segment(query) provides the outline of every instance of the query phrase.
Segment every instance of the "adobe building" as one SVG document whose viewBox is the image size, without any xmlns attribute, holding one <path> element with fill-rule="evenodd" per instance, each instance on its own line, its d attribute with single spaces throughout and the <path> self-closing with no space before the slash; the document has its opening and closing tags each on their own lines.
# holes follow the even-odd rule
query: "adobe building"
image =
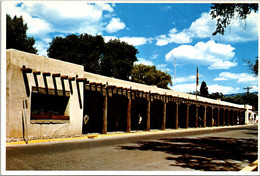
<svg viewBox="0 0 260 176">
<path fill-rule="evenodd" d="M 65 136 L 80 135 L 90 133 L 104 133 L 115 131 L 130 132 L 136 129 L 148 131 L 152 129 L 158 129 L 163 130 L 167 129 L 190 128 L 220 126 L 239 125 L 246 124 L 248 119 L 248 114 L 252 107 L 248 105 L 240 105 L 193 95 L 136 83 L 85 72 L 83 66 L 24 52 L 12 49 L 6 51 L 6 138 L 22 138 L 26 136 L 33 138 Z M 89 120 L 86 125 L 82 122 L 85 115 L 89 115 Z M 138 119 L 140 115 L 142 118 L 142 123 L 138 125 Z"/>
</svg>

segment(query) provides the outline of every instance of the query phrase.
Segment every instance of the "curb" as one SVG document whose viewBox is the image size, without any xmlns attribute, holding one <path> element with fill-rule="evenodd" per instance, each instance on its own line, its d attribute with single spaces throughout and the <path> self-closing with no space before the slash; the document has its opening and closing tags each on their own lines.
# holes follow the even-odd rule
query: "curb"
<svg viewBox="0 0 260 176">
<path fill-rule="evenodd" d="M 76 140 L 87 139 L 92 139 L 108 137 L 121 136 L 137 135 L 146 134 L 153 134 L 158 133 L 173 132 L 178 130 L 166 130 L 162 131 L 158 130 L 159 131 L 143 131 L 137 132 L 123 133 L 105 134 L 90 135 L 86 135 L 82 137 L 66 138 L 47 139 L 43 139 L 35 140 L 28 141 L 27 145 L 28 144 L 41 143 L 49 142 L 62 141 Z M 25 144 L 27 143 L 24 141 L 20 141 L 18 142 L 14 142 L 6 143 L 6 146 L 16 145 Z"/>
<path fill-rule="evenodd" d="M 27 144 L 44 143 L 48 142 L 65 141 L 77 140 L 88 139 L 92 139 L 108 137 L 122 136 L 141 135 L 151 135 L 161 133 L 176 133 L 198 131 L 219 130 L 229 128 L 233 128 L 246 126 L 248 125 L 242 125 L 238 126 L 223 126 L 215 127 L 197 128 L 179 129 L 169 129 L 161 130 L 143 131 L 133 131 L 129 133 L 122 132 L 122 133 L 101 134 L 94 134 L 86 135 L 82 137 L 63 138 L 44 139 L 32 140 L 30 142 L 29 140 Z M 20 141 L 18 142 L 14 142 L 6 143 L 6 146 L 8 146 L 25 144 L 27 143 L 24 141 Z"/>
<path fill-rule="evenodd" d="M 258 166 L 258 160 L 254 161 L 254 162 L 250 164 L 246 167 L 239 171 L 242 172 L 251 172 L 255 170 Z"/>
</svg>

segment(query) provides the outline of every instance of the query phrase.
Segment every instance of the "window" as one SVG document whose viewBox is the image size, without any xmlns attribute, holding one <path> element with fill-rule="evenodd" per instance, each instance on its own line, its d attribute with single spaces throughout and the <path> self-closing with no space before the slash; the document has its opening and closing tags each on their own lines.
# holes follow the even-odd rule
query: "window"
<svg viewBox="0 0 260 176">
<path fill-rule="evenodd" d="M 52 89 L 38 88 L 34 87 L 32 88 L 31 101 L 31 119 L 35 122 L 40 122 L 42 123 L 47 122 L 47 123 L 51 122 L 64 123 L 64 122 L 69 120 L 69 101 L 70 95 L 69 91 L 63 92 L 65 91 Z"/>
</svg>

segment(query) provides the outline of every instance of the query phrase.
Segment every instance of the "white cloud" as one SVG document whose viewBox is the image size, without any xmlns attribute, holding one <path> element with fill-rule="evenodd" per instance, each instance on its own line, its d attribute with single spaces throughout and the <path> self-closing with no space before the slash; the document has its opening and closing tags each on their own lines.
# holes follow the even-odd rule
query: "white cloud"
<svg viewBox="0 0 260 176">
<path fill-rule="evenodd" d="M 151 61 L 143 58 L 138 58 L 138 61 L 134 63 L 136 65 L 141 64 L 145 65 L 152 66 L 155 64 Z"/>
<path fill-rule="evenodd" d="M 38 54 L 41 56 L 47 56 L 47 49 L 49 48 L 49 44 L 51 40 L 50 38 L 46 38 L 46 39 L 40 41 L 36 41 L 34 47 L 36 47 L 38 50 Z"/>
<path fill-rule="evenodd" d="M 185 93 L 190 92 L 195 92 L 196 90 L 196 85 L 195 83 L 193 84 L 179 84 L 174 86 L 170 86 L 170 89 L 176 91 Z"/>
<path fill-rule="evenodd" d="M 214 42 L 216 41 L 211 40 L 206 43 L 202 42 L 198 42 L 195 46 L 187 45 L 182 45 L 176 48 L 175 48 L 165 55 L 166 61 L 173 62 L 175 58 L 179 60 L 177 61 L 179 62 L 198 63 L 202 65 L 209 65 L 209 69 L 228 69 L 237 65 L 238 64 L 234 61 L 229 61 L 232 60 L 235 54 L 234 50 L 236 49 L 230 45 L 222 44 Z"/>
<path fill-rule="evenodd" d="M 212 69 L 210 70 L 217 69 L 229 69 L 229 68 L 237 66 L 237 62 L 234 61 L 234 62 L 219 60 L 221 61 L 217 61 L 208 67 L 208 69 Z"/>
<path fill-rule="evenodd" d="M 158 64 L 160 65 L 156 65 L 156 69 L 161 70 L 161 71 L 169 73 L 171 70 L 172 69 L 167 68 L 167 64 Z"/>
<path fill-rule="evenodd" d="M 54 1 L 42 2 L 36 1 L 24 2 L 17 6 L 17 2 L 12 1 L 5 3 L 6 7 L 6 12 L 12 16 L 16 15 L 19 16 L 23 16 L 24 20 L 28 26 L 28 36 L 32 36 L 36 38 L 46 38 L 46 35 L 52 32 L 69 33 L 87 33 L 93 35 L 100 34 L 104 29 L 104 25 L 107 25 L 104 21 L 103 14 L 104 12 L 113 13 L 113 9 L 110 4 L 102 3 L 89 4 L 83 1 L 73 2 L 66 1 L 62 2 Z"/>
<path fill-rule="evenodd" d="M 120 39 L 118 40 L 123 41 L 129 44 L 134 46 L 138 46 L 146 44 L 151 42 L 151 39 L 150 38 L 140 37 L 122 37 L 118 38 L 114 36 L 103 36 L 105 42 L 107 42 L 112 39 L 112 40 L 116 39 Z"/>
<path fill-rule="evenodd" d="M 170 30 L 168 36 L 164 35 L 159 35 L 161 36 L 156 37 L 157 42 L 156 45 L 161 46 L 166 45 L 170 43 L 189 43 L 193 40 L 191 40 L 191 36 L 186 32 L 185 31 L 178 33 L 177 34 L 177 30 L 178 29 L 174 28 Z"/>
<path fill-rule="evenodd" d="M 160 56 L 158 54 L 154 54 L 149 58 L 152 59 L 156 59 Z"/>
<path fill-rule="evenodd" d="M 216 19 L 212 19 L 210 12 L 207 13 L 203 12 L 200 17 L 191 24 L 189 28 L 185 29 L 180 32 L 177 32 L 176 27 L 170 30 L 168 35 L 163 34 L 156 37 L 157 41 L 156 45 L 161 46 L 166 45 L 170 43 L 190 43 L 193 38 L 209 38 L 223 42 L 239 42 L 256 41 L 258 38 L 258 29 L 259 13 L 251 12 L 245 21 L 238 19 L 240 18 L 234 17 L 234 18 L 225 30 L 225 35 L 216 34 L 218 35 L 212 37 L 212 33 L 216 30 Z"/>
<path fill-rule="evenodd" d="M 149 43 L 151 43 L 151 39 L 150 38 L 140 37 L 123 37 L 119 38 L 120 40 L 125 42 L 131 45 L 137 46 L 142 45 Z"/>
<path fill-rule="evenodd" d="M 108 42 L 110 40 L 119 39 L 117 37 L 113 36 L 103 36 L 104 40 L 104 42 Z"/>
<path fill-rule="evenodd" d="M 240 88 L 235 88 L 228 86 L 224 86 L 216 84 L 212 85 L 209 85 L 208 88 L 209 93 L 213 93 L 218 92 L 225 94 L 238 93 L 239 89 Z"/>
<path fill-rule="evenodd" d="M 208 89 L 209 93 L 213 93 L 218 92 L 225 94 L 238 93 L 239 89 L 240 88 L 235 88 L 228 86 L 224 86 L 216 84 L 212 85 L 208 85 Z M 195 92 L 196 90 L 196 84 L 194 83 L 192 84 L 180 84 L 170 87 L 172 90 L 185 93 L 190 92 Z M 198 87 L 199 90 L 200 86 L 200 84 Z"/>
<path fill-rule="evenodd" d="M 126 27 L 125 23 L 124 23 L 119 19 L 121 18 L 112 18 L 110 22 L 106 27 L 106 31 L 110 33 L 116 32 L 125 28 Z"/>
<path fill-rule="evenodd" d="M 216 21 L 214 20 L 212 20 L 211 15 L 208 13 L 202 13 L 200 18 L 193 22 L 187 31 L 189 31 L 193 37 L 203 38 L 207 38 L 212 36 L 212 34 L 214 31 L 216 27 Z"/>
<path fill-rule="evenodd" d="M 191 81 L 195 82 L 196 80 L 196 75 L 189 75 L 191 76 L 183 77 L 176 77 L 176 79 L 172 79 L 173 84 L 176 84 L 186 82 L 191 82 Z"/>
<path fill-rule="evenodd" d="M 252 89 L 249 89 L 253 92 L 259 91 L 258 90 L 258 85 L 253 85 L 249 87 L 252 87 Z"/>
<path fill-rule="evenodd" d="M 28 25 L 27 35 L 36 39 L 35 45 L 39 51 L 37 52 L 41 55 L 46 55 L 46 51 L 49 42 L 44 41 L 44 39 L 48 38 L 51 33 L 59 33 L 64 35 L 76 33 L 87 33 L 93 35 L 101 34 L 105 30 L 107 25 L 109 30 L 114 31 L 121 29 L 124 23 L 118 18 L 112 18 L 110 25 L 106 21 L 115 15 L 113 9 L 113 5 L 105 3 L 87 3 L 83 1 L 72 2 L 66 1 L 58 2 L 60 1 L 26 1 L 22 3 L 15 1 L 9 1 L 4 3 L 7 15 L 9 13 L 11 17 L 15 16 L 23 16 L 24 22 Z"/>
<path fill-rule="evenodd" d="M 214 81 L 229 80 L 237 80 L 238 83 L 249 83 L 253 84 L 257 83 L 258 79 L 251 74 L 245 73 L 235 73 L 227 72 L 223 72 L 219 74 L 219 77 L 215 78 Z"/>
<path fill-rule="evenodd" d="M 234 43 L 239 42 L 256 41 L 258 38 L 258 29 L 259 17 L 259 13 L 251 12 L 251 14 L 247 16 L 246 21 L 240 20 L 236 16 L 234 19 L 228 27 L 226 28 L 225 33 L 224 35 L 217 35 L 213 37 L 212 38 L 216 40 L 228 42 L 232 42 Z"/>
</svg>

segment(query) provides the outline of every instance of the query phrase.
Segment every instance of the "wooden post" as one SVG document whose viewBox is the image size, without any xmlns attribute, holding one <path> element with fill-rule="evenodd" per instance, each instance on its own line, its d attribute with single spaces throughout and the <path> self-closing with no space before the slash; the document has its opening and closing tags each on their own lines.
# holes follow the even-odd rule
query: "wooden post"
<svg viewBox="0 0 260 176">
<path fill-rule="evenodd" d="M 108 93 L 107 89 L 105 89 L 105 93 L 103 101 L 103 123 L 102 134 L 107 134 L 107 118 L 108 104 Z"/>
<path fill-rule="evenodd" d="M 164 99 L 163 103 L 164 103 L 163 109 L 163 113 L 162 126 L 162 130 L 165 130 L 166 124 L 166 105 L 167 105 L 165 100 L 165 96 Z"/>
<path fill-rule="evenodd" d="M 227 109 L 223 108 L 223 121 L 222 126 L 225 126 L 225 114 L 226 110 Z"/>
<path fill-rule="evenodd" d="M 233 108 L 233 114 L 232 121 L 232 125 L 235 125 L 234 119 L 235 117 L 235 110 Z"/>
<path fill-rule="evenodd" d="M 24 138 L 27 145 L 28 143 L 28 136 L 27 121 L 26 113 L 27 105 L 27 100 L 23 100 L 23 114 L 22 119 L 23 117 L 22 121 L 23 119 L 23 127 L 24 125 L 23 131 L 24 129 L 23 134 L 24 132 Z"/>
<path fill-rule="evenodd" d="M 227 124 L 229 127 L 230 123 L 230 109 L 228 109 L 228 124 Z"/>
<path fill-rule="evenodd" d="M 178 115 L 179 103 L 177 99 L 176 103 L 176 107 L 175 120 L 175 128 L 178 129 Z"/>
<path fill-rule="evenodd" d="M 241 119 L 240 121 L 241 117 L 241 113 L 239 109 L 238 114 L 238 122 L 240 126 L 241 122 L 240 124 Z"/>
<path fill-rule="evenodd" d="M 239 124 L 241 124 L 242 126 L 243 116 L 243 111 L 240 111 L 240 120 Z"/>
<path fill-rule="evenodd" d="M 127 130 L 126 128 L 127 133 L 130 133 L 131 131 L 131 107 L 132 101 L 131 97 L 132 96 L 128 97 L 128 101 L 127 112 Z"/>
<path fill-rule="evenodd" d="M 199 106 L 199 105 L 196 104 L 196 111 L 195 124 L 196 129 L 198 126 L 198 112 L 199 108 L 198 110 Z"/>
<path fill-rule="evenodd" d="M 204 109 L 204 127 L 206 127 L 206 118 L 207 106 L 205 104 Z"/>
<path fill-rule="evenodd" d="M 147 122 L 146 131 L 150 131 L 150 111 L 151 105 L 150 96 L 147 101 L 148 101 L 147 104 Z"/>
<path fill-rule="evenodd" d="M 217 124 L 217 126 L 219 126 L 220 114 L 220 108 L 216 108 L 218 109 L 218 111 Z"/>
<path fill-rule="evenodd" d="M 211 120 L 211 127 L 215 126 L 214 125 L 214 107 L 212 105 L 212 109 Z"/>
<path fill-rule="evenodd" d="M 189 128 L 189 110 L 190 104 L 189 103 L 185 104 L 187 105 L 187 109 L 186 113 L 187 111 L 186 116 L 186 128 Z"/>
</svg>

